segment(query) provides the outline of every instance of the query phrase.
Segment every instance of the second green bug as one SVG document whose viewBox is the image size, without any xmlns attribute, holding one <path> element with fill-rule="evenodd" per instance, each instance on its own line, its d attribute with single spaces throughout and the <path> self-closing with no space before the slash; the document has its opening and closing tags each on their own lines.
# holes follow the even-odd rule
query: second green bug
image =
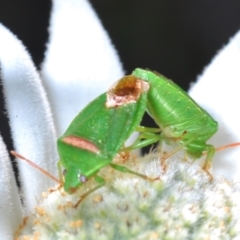
<svg viewBox="0 0 240 240">
<path fill-rule="evenodd" d="M 218 123 L 202 108 L 183 90 L 176 84 L 159 73 L 141 69 L 138 68 L 131 73 L 136 77 L 149 83 L 150 88 L 147 95 L 147 111 L 160 128 L 161 134 L 157 139 L 170 140 L 175 141 L 179 143 L 179 147 L 169 154 L 172 154 L 180 149 L 185 149 L 188 154 L 195 158 L 199 158 L 203 155 L 203 151 L 206 151 L 207 155 L 202 169 L 207 170 L 215 152 L 215 148 L 206 142 L 218 131 Z M 156 135 L 149 136 L 149 139 L 153 139 L 153 141 L 157 141 Z"/>
</svg>

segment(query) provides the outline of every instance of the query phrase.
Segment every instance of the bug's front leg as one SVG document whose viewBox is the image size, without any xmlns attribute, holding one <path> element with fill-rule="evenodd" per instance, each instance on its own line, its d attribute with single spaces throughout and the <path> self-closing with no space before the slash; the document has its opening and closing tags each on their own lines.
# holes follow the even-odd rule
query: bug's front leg
<svg viewBox="0 0 240 240">
<path fill-rule="evenodd" d="M 78 201 L 78 202 L 72 207 L 77 208 L 82 201 L 92 193 L 98 189 L 105 185 L 106 182 L 105 182 L 104 178 L 101 177 L 97 175 L 95 175 L 94 178 L 94 180 L 99 184 L 93 188 L 89 190 L 81 196 L 81 197 Z"/>
<path fill-rule="evenodd" d="M 114 169 L 121 172 L 128 173 L 135 175 L 145 180 L 151 181 L 151 182 L 156 180 L 160 180 L 160 177 L 159 176 L 155 178 L 151 178 L 145 175 L 131 170 L 124 166 L 115 164 L 113 163 L 108 164 Z"/>
</svg>

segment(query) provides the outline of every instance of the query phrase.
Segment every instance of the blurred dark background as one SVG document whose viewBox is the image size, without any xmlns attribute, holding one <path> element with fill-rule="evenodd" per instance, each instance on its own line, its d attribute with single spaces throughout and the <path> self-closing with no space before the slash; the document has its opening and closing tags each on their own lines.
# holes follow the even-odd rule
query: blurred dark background
<svg viewBox="0 0 240 240">
<path fill-rule="evenodd" d="M 194 81 L 215 54 L 228 40 L 232 36 L 240 29 L 240 1 L 234 0 L 184 0 L 180 1 L 166 0 L 139 0 L 135 1 L 127 0 L 90 0 L 105 28 L 108 32 L 115 46 L 118 51 L 126 72 L 129 73 L 136 67 L 147 67 L 160 72 L 166 76 L 172 79 L 184 89 L 188 90 L 190 82 Z M 19 1 L 13 0 L 0 1 L 0 21 L 18 36 L 23 42 L 31 54 L 34 61 L 38 68 L 42 60 L 46 42 L 48 37 L 47 31 L 51 4 L 51 0 L 23 0 Z M 1 126 L 0 131 L 4 136 L 4 140 L 8 142 L 10 148 L 12 148 L 9 139 L 9 129 L 6 118 L 4 114 L 3 101 L 3 97 L 1 100 Z"/>
</svg>

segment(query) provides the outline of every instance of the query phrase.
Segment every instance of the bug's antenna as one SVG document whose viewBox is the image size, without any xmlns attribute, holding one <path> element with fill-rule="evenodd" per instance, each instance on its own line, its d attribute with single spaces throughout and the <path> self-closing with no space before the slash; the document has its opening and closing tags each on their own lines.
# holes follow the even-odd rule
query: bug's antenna
<svg viewBox="0 0 240 240">
<path fill-rule="evenodd" d="M 53 180 L 59 184 L 60 184 L 60 181 L 44 169 L 39 166 L 33 162 L 31 160 L 27 159 L 21 155 L 14 151 L 10 151 L 11 154 L 17 158 L 18 158 L 25 161 L 32 166 L 40 171 L 44 174 L 49 177 Z"/>
<path fill-rule="evenodd" d="M 237 143 L 232 143 L 227 145 L 221 146 L 215 149 L 217 151 L 221 151 L 226 149 L 229 148 L 240 146 L 240 142 L 235 142 Z"/>
</svg>

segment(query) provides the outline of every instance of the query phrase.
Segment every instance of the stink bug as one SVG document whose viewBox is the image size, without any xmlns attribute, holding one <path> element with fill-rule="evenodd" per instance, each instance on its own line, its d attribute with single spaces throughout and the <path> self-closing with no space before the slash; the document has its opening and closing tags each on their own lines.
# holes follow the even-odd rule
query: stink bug
<svg viewBox="0 0 240 240">
<path fill-rule="evenodd" d="M 98 186 L 90 191 L 87 195 L 104 184 L 104 179 L 97 175 L 98 171 L 105 166 L 109 165 L 115 169 L 120 171 L 129 172 L 144 178 L 148 177 L 132 171 L 124 167 L 112 163 L 113 158 L 121 149 L 128 138 L 133 132 L 139 124 L 146 109 L 147 96 L 147 92 L 149 88 L 149 84 L 130 75 L 123 78 L 112 88 L 106 93 L 102 94 L 85 107 L 74 119 L 64 134 L 58 139 L 57 143 L 60 160 L 60 164 L 65 170 L 63 186 L 67 193 L 72 193 L 90 178 L 94 177 L 97 183 L 98 181 Z"/>
</svg>

